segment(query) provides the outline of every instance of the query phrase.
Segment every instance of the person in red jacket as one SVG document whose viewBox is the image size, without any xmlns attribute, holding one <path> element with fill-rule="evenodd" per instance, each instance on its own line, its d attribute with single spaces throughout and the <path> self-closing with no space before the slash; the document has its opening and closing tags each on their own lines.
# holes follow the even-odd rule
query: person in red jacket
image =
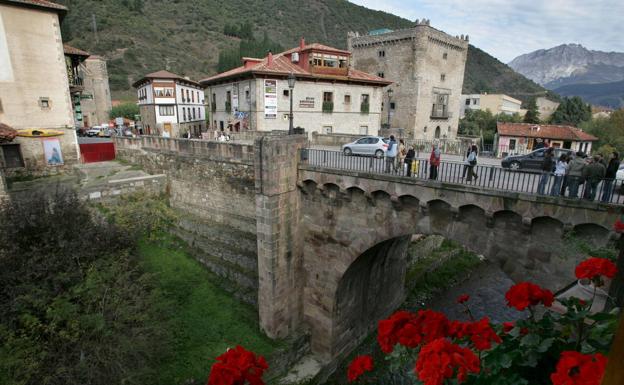
<svg viewBox="0 0 624 385">
<path fill-rule="evenodd" d="M 437 144 L 433 144 L 432 150 L 429 161 L 430 163 L 430 168 L 429 179 L 436 180 L 438 176 L 438 168 L 440 164 L 441 154 Z"/>
</svg>

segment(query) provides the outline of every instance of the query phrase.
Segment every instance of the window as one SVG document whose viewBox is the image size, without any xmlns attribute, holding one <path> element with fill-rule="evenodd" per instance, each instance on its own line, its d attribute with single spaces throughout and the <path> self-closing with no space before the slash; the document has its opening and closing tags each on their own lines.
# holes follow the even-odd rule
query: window
<svg viewBox="0 0 624 385">
<path fill-rule="evenodd" d="M 216 94 L 214 93 L 212 94 L 211 103 L 211 111 L 214 112 L 216 111 Z M 215 129 L 216 127 L 216 121 L 215 123 Z"/>
<path fill-rule="evenodd" d="M 351 102 L 351 96 L 349 94 L 345 94 L 344 97 L 344 103 L 346 104 L 350 104 Z"/>
<path fill-rule="evenodd" d="M 378 72 L 377 75 L 378 77 L 383 78 L 385 77 L 384 72 Z"/>
<path fill-rule="evenodd" d="M 346 57 L 339 56 L 339 68 L 346 68 L 348 64 L 348 61 Z"/>
<path fill-rule="evenodd" d="M 173 89 L 174 88 L 164 88 L 164 95 L 167 97 L 173 97 L 174 92 Z"/>
<path fill-rule="evenodd" d="M 434 135 L 437 140 L 438 138 L 439 140 L 440 136 L 441 131 L 440 126 L 437 126 L 435 130 L 435 134 Z"/>
<path fill-rule="evenodd" d="M 359 134 L 362 135 L 368 135 L 368 126 L 360 126 L 359 130 Z"/>
<path fill-rule="evenodd" d="M 154 96 L 157 97 L 172 97 L 173 95 L 173 88 L 165 87 L 154 87 Z"/>
<path fill-rule="evenodd" d="M 20 144 L 7 144 L 0 146 L 0 147 L 4 160 L 4 164 L 6 168 L 13 168 L 24 167 L 24 164 L 20 149 Z"/>
<path fill-rule="evenodd" d="M 433 95 L 433 103 L 431 115 L 432 118 L 441 118 L 445 119 L 449 117 L 448 114 L 448 106 L 449 94 L 435 93 Z"/>
<path fill-rule="evenodd" d="M 326 134 L 331 134 L 333 130 L 332 127 L 333 126 L 323 126 L 323 132 Z"/>
<path fill-rule="evenodd" d="M 440 80 L 443 81 L 445 81 L 445 74 L 441 74 L 440 76 Z"/>
<path fill-rule="evenodd" d="M 385 57 L 385 50 L 379 50 L 378 53 L 378 57 Z"/>
<path fill-rule="evenodd" d="M 187 88 L 186 93 L 186 101 L 189 102 L 190 100 L 189 91 Z"/>
<path fill-rule="evenodd" d="M 195 95 L 191 90 L 191 100 L 194 104 L 195 100 Z"/>
<path fill-rule="evenodd" d="M 465 102 L 465 105 L 468 106 L 470 105 L 470 100 L 468 97 Z"/>
<path fill-rule="evenodd" d="M 356 144 L 368 144 L 369 142 L 369 138 L 363 138 L 358 140 L 357 139 Z"/>
<path fill-rule="evenodd" d="M 223 131 L 224 129 L 224 121 L 220 121 L 219 124 L 220 130 Z"/>
<path fill-rule="evenodd" d="M 515 150 L 516 146 L 516 139 L 510 139 L 509 144 L 509 150 L 511 151 Z"/>
<path fill-rule="evenodd" d="M 289 95 L 289 91 L 290 90 L 287 89 L 283 90 L 283 95 L 284 97 L 288 97 Z"/>
<path fill-rule="evenodd" d="M 338 67 L 338 57 L 335 55 L 324 55 L 323 60 L 323 65 L 326 67 L 333 68 Z"/>
<path fill-rule="evenodd" d="M 231 91 L 227 91 L 226 94 L 225 107 L 225 111 L 229 113 L 230 111 L 231 113 Z"/>
<path fill-rule="evenodd" d="M 447 60 L 448 54 L 447 53 L 443 53 L 443 59 L 446 60 Z"/>
<path fill-rule="evenodd" d="M 251 100 L 250 99 L 250 92 L 249 88 L 245 88 L 245 96 L 247 101 Z"/>
<path fill-rule="evenodd" d="M 390 110 L 395 110 L 396 108 L 395 102 L 391 102 L 390 105 Z"/>
<path fill-rule="evenodd" d="M 472 98 L 473 104 L 473 105 L 477 105 L 479 104 L 479 100 L 478 98 L 474 98 L 473 100 Z"/>
<path fill-rule="evenodd" d="M 45 97 L 40 97 L 39 100 L 39 106 L 43 109 L 49 109 L 50 107 L 50 102 L 49 98 Z"/>
<path fill-rule="evenodd" d="M 194 120 L 196 119 L 196 108 L 192 108 L 193 121 Z"/>
<path fill-rule="evenodd" d="M 186 108 L 184 107 L 182 107 L 183 117 L 183 121 L 186 121 Z"/>
<path fill-rule="evenodd" d="M 368 94 L 362 94 L 361 97 L 361 113 L 368 113 L 370 108 L 369 102 L 369 98 L 370 99 Z"/>
<path fill-rule="evenodd" d="M 174 106 L 159 106 L 159 115 L 162 116 L 174 116 L 175 114 Z"/>
<path fill-rule="evenodd" d="M 325 112 L 332 112 L 333 110 L 333 93 L 331 92 L 324 92 L 323 94 L 323 98 L 322 111 Z"/>
</svg>

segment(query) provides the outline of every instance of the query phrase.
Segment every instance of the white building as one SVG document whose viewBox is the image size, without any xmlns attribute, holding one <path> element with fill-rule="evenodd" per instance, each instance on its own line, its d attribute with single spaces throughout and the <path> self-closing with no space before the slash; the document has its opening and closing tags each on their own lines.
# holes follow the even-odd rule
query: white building
<svg viewBox="0 0 624 385">
<path fill-rule="evenodd" d="M 498 122 L 495 143 L 495 147 L 498 154 L 525 154 L 534 150 L 539 142 L 546 143 L 549 147 L 568 149 L 575 151 L 581 151 L 587 154 L 591 153 L 593 143 L 597 141 L 597 137 L 587 133 L 576 127 L 563 125 L 551 125 L 539 124 Z"/>
<path fill-rule="evenodd" d="M 164 70 L 161 70 L 147 75 L 132 85 L 137 89 L 138 101 L 144 134 L 162 135 L 166 132 L 170 137 L 185 137 L 189 131 L 195 137 L 199 137 L 202 131 L 205 131 L 206 123 L 206 115 L 203 88 L 196 82 Z"/>
<path fill-rule="evenodd" d="M 515 112 L 523 116 L 526 111 L 521 110 L 521 101 L 504 94 L 491 94 L 484 93 L 480 94 L 461 94 L 460 113 L 460 117 L 463 118 L 466 110 L 489 110 L 492 114 L 497 115 L 502 113 L 508 115 L 513 115 Z"/>
<path fill-rule="evenodd" d="M 270 54 L 264 59 L 244 58 L 242 66 L 200 81 L 205 88 L 212 112 L 211 129 L 225 131 L 256 130 L 260 131 L 289 130 L 290 90 L 286 79 L 292 73 L 296 78 L 293 94 L 293 115 L 294 126 L 302 127 L 308 132 L 376 135 L 379 131 L 383 87 L 391 83 L 385 79 L 356 70 L 350 66 L 351 56 L 349 52 L 319 44 L 306 44 L 302 38 L 299 47 L 275 55 Z"/>
</svg>

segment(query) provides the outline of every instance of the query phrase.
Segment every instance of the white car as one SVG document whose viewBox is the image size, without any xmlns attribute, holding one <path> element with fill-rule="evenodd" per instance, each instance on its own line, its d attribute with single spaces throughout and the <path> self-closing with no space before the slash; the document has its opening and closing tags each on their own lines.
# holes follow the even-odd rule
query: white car
<svg viewBox="0 0 624 385">
<path fill-rule="evenodd" d="M 624 180 L 624 164 L 620 164 L 620 165 L 616 174 L 616 180 Z"/>
<path fill-rule="evenodd" d="M 93 127 L 86 131 L 86 136 L 91 137 L 96 137 L 98 136 L 100 132 L 100 128 L 98 127 Z"/>
<path fill-rule="evenodd" d="M 374 156 L 381 159 L 384 155 L 388 147 L 388 139 L 376 136 L 368 136 L 359 139 L 353 142 L 343 145 L 342 148 L 343 153 L 347 156 L 354 155 L 367 155 Z"/>
</svg>

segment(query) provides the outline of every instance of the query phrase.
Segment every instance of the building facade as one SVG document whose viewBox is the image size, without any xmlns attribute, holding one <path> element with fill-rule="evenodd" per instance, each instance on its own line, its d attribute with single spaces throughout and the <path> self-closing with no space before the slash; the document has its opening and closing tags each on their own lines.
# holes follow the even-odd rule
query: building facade
<svg viewBox="0 0 624 385">
<path fill-rule="evenodd" d="M 287 79 L 291 73 L 297 78 L 292 92 L 293 102 L 293 125 L 304 128 L 307 132 L 355 134 L 360 135 L 377 135 L 381 125 L 382 88 L 391 83 L 387 80 L 353 69 L 350 65 L 350 52 L 318 44 L 306 44 L 302 38 L 299 47 L 275 55 L 271 53 L 264 59 L 244 58 L 242 66 L 200 81 L 205 88 L 211 111 L 211 128 L 216 130 L 240 131 L 249 130 L 268 131 L 289 129 L 290 90 Z"/>
<path fill-rule="evenodd" d="M 534 150 L 536 146 L 539 142 L 545 142 L 550 146 L 556 148 L 570 149 L 576 151 L 581 151 L 587 154 L 591 154 L 592 144 L 599 139 L 585 132 L 578 128 L 572 126 L 558 125 L 528 124 L 530 123 L 508 123 L 498 122 L 495 142 L 495 146 L 499 155 L 504 153 L 512 155 L 526 154 Z"/>
<path fill-rule="evenodd" d="M 460 113 L 460 118 L 464 118 L 466 110 L 481 110 L 485 111 L 490 110 L 491 113 L 495 115 L 500 114 L 512 115 L 516 113 L 523 116 L 526 111 L 521 109 L 522 101 L 516 99 L 504 94 L 490 94 L 485 93 L 481 94 L 461 94 Z"/>
<path fill-rule="evenodd" d="M 106 124 L 110 118 L 110 113 L 112 108 L 106 60 L 98 55 L 91 55 L 83 62 L 84 84 L 84 90 L 82 94 L 82 103 L 83 123 L 84 127 L 89 127 Z"/>
<path fill-rule="evenodd" d="M 162 135 L 167 135 L 171 137 L 186 137 L 189 133 L 194 137 L 199 137 L 206 128 L 206 114 L 203 88 L 196 82 L 167 71 L 162 70 L 147 75 L 133 84 L 137 91 L 138 101 L 143 134 Z"/>
<path fill-rule="evenodd" d="M 394 83 L 385 89 L 382 113 L 383 123 L 391 127 L 402 128 L 409 138 L 430 140 L 435 139 L 454 139 L 457 134 L 459 119 L 460 103 L 468 45 L 468 36 L 453 37 L 430 26 L 428 20 L 417 21 L 413 28 L 361 36 L 357 33 L 349 33 L 347 39 L 348 49 L 352 52 L 354 68 L 394 81 Z"/>
<path fill-rule="evenodd" d="M 67 11 L 65 7 L 48 1 L 17 1 L 1 0 L 0 5 L 0 122 L 8 125 L 15 129 L 53 129 L 59 131 L 58 135 L 46 138 L 17 136 L 12 142 L 2 145 L 1 164 L 7 173 L 26 171 L 36 173 L 51 173 L 78 161 L 79 153 L 74 125 L 74 117 L 70 95 L 68 75 L 60 29 L 60 20 Z M 53 150 L 59 155 L 50 160 Z"/>
</svg>

